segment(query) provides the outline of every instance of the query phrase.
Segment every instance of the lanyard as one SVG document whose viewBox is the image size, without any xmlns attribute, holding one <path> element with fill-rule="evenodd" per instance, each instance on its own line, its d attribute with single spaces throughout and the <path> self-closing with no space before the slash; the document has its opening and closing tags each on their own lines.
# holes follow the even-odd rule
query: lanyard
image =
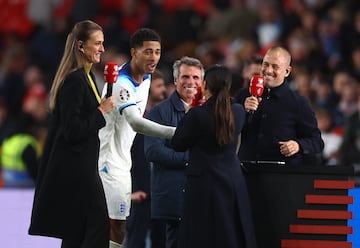
<svg viewBox="0 0 360 248">
<path fill-rule="evenodd" d="M 95 84 L 90 75 L 90 69 L 88 72 L 86 69 L 86 74 L 90 82 L 91 87 L 95 95 L 98 102 L 99 104 L 101 101 L 101 99 L 97 90 Z"/>
</svg>

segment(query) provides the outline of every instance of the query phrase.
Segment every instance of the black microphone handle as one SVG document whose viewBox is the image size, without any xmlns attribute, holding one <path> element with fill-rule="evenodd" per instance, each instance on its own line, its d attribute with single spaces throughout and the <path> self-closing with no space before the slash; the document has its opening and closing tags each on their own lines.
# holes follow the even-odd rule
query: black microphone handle
<svg viewBox="0 0 360 248">
<path fill-rule="evenodd" d="M 249 110 L 247 120 L 249 125 L 250 124 L 251 124 L 255 111 L 256 110 Z M 259 97 L 255 95 L 251 95 L 254 96 L 257 98 Z"/>
<path fill-rule="evenodd" d="M 252 122 L 255 111 L 254 110 L 250 110 L 248 114 L 247 120 L 248 124 L 252 124 L 250 123 Z"/>
<path fill-rule="evenodd" d="M 107 98 L 111 96 L 112 96 L 112 92 L 113 84 L 111 83 L 107 83 L 107 87 L 106 98 Z"/>
</svg>

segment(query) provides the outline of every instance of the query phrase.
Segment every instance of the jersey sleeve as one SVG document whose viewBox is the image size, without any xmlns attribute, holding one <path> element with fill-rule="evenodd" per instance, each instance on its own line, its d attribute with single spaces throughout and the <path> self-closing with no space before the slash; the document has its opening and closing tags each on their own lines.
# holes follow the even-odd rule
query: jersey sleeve
<svg viewBox="0 0 360 248">
<path fill-rule="evenodd" d="M 118 80 L 117 81 L 113 86 L 113 94 L 115 97 L 115 106 L 121 114 L 123 109 L 127 107 L 127 106 L 136 105 L 136 89 L 132 82 L 125 76 L 119 76 Z"/>
</svg>

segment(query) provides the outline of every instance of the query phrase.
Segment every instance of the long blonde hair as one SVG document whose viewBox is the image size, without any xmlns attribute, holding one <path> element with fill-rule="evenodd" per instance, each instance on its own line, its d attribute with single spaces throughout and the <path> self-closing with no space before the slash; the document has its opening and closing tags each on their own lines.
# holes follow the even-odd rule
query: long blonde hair
<svg viewBox="0 0 360 248">
<path fill-rule="evenodd" d="M 56 103 L 58 92 L 63 83 L 65 78 L 67 74 L 80 68 L 83 67 L 83 63 L 82 54 L 78 46 L 78 41 L 82 41 L 84 44 L 90 37 L 91 33 L 98 30 L 102 31 L 102 27 L 90 20 L 85 20 L 75 24 L 71 32 L 68 34 L 64 50 L 63 56 L 61 60 L 60 64 L 54 78 L 52 86 L 50 92 L 50 99 L 49 108 L 51 112 L 54 111 Z"/>
</svg>

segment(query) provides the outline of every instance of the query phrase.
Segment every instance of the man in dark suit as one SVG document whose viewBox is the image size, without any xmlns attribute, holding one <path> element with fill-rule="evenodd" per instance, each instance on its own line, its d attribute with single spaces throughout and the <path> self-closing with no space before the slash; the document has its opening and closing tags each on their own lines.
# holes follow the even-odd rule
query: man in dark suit
<svg viewBox="0 0 360 248">
<path fill-rule="evenodd" d="M 185 169 L 188 163 L 188 151 L 184 152 L 176 152 L 172 147 L 169 140 L 145 136 L 144 145 L 145 155 L 148 161 L 152 162 L 153 166 L 151 174 L 151 215 L 152 219 L 166 220 L 166 248 L 176 248 L 177 246 L 179 224 L 182 216 L 182 212 L 185 178 Z M 176 126 L 190 107 L 196 92 L 197 87 L 200 86 L 204 75 L 204 69 L 202 63 L 197 59 L 188 57 L 184 57 L 174 62 L 173 73 L 176 90 L 170 97 L 152 109 L 148 115 L 149 119 L 164 125 Z"/>
<path fill-rule="evenodd" d="M 243 104 L 247 113 L 247 118 L 251 117 L 251 122 L 247 121 L 242 132 L 239 154 L 240 160 L 245 161 L 280 161 L 290 165 L 300 165 L 306 163 L 307 159 L 314 157 L 322 152 L 324 146 L 314 113 L 307 99 L 294 92 L 290 89 L 286 79 L 289 75 L 291 71 L 291 55 L 287 50 L 281 47 L 273 47 L 268 50 L 265 55 L 262 63 L 261 72 L 264 78 L 265 86 L 264 94 L 259 98 L 250 95 L 248 88 L 243 88 L 237 98 L 237 102 Z"/>
</svg>

